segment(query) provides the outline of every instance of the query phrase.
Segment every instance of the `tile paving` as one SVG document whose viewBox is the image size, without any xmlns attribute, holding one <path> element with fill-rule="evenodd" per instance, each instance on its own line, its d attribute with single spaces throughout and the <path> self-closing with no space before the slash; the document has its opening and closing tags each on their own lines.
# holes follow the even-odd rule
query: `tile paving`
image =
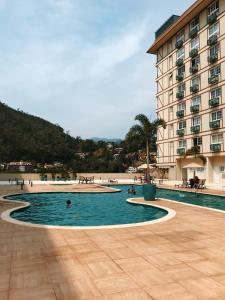
<svg viewBox="0 0 225 300">
<path fill-rule="evenodd" d="M 218 300 L 225 300 L 225 214 L 161 200 L 156 203 L 173 209 L 177 212 L 175 217 L 165 222 L 138 227 L 91 230 L 71 230 L 41 229 L 16 225 L 0 220 L 0 300 L 74 300 L 78 299 L 97 300 L 147 300 L 151 299 L 162 300 L 203 300 L 207 299 Z M 19 187 L 0 186 L 0 194 L 19 192 Z M 18 204 L 0 203 L 0 213 Z M 31 191 L 42 191 L 52 189 L 52 187 L 34 186 Z M 59 189 L 65 190 L 66 186 L 54 188 L 55 191 Z M 92 186 L 92 190 L 100 187 Z"/>
</svg>

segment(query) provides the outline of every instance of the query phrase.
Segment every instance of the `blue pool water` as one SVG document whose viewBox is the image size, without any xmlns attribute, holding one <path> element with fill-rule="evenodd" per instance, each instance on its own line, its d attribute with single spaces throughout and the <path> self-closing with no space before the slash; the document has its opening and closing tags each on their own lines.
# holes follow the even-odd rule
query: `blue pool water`
<svg viewBox="0 0 225 300">
<path fill-rule="evenodd" d="M 121 192 L 115 193 L 41 193 L 27 194 L 8 196 L 7 199 L 26 201 L 32 204 L 31 206 L 15 211 L 10 215 L 14 218 L 23 221 L 38 224 L 73 226 L 93 226 L 106 225 L 127 224 L 136 223 L 154 220 L 163 217 L 167 215 L 167 211 L 157 208 L 144 205 L 138 205 L 127 203 L 125 199 L 132 197 L 142 197 L 142 186 L 136 186 L 137 195 L 135 196 L 127 193 L 129 186 L 117 186 L 116 188 L 121 189 Z M 66 201 L 71 200 L 72 204 L 71 208 L 67 208 Z"/>
</svg>

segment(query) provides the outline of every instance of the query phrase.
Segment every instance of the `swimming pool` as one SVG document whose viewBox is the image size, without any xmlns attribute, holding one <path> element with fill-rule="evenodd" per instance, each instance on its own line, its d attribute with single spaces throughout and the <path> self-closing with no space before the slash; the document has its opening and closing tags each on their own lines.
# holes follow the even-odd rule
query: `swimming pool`
<svg viewBox="0 0 225 300">
<path fill-rule="evenodd" d="M 10 216 L 20 221 L 38 224 L 62 226 L 96 226 L 111 225 L 130 224 L 150 221 L 165 217 L 169 212 L 160 208 L 150 206 L 133 204 L 126 202 L 127 198 L 134 197 L 142 197 L 142 186 L 135 186 L 136 192 L 137 192 L 135 196 L 127 193 L 128 186 L 116 186 L 122 191 L 117 193 L 39 193 L 16 195 L 6 196 L 7 199 L 29 202 L 31 205 L 28 207 L 13 211 Z M 72 205 L 68 208 L 65 201 L 70 200 Z"/>
</svg>

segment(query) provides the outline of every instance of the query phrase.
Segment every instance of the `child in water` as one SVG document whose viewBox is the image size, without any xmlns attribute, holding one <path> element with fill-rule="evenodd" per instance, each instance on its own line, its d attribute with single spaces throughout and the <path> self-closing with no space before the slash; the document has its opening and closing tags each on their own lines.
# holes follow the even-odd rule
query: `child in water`
<svg viewBox="0 0 225 300">
<path fill-rule="evenodd" d="M 72 205 L 71 201 L 69 200 L 66 201 L 67 207 L 68 208 L 70 208 Z"/>
</svg>

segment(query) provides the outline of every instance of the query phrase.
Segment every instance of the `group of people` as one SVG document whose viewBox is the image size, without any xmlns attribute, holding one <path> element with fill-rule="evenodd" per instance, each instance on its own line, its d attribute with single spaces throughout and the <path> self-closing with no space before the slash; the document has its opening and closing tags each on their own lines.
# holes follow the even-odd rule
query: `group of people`
<svg viewBox="0 0 225 300">
<path fill-rule="evenodd" d="M 193 188 L 199 184 L 199 180 L 198 176 L 194 176 L 193 178 L 189 179 L 189 183 L 191 188 Z"/>
</svg>

